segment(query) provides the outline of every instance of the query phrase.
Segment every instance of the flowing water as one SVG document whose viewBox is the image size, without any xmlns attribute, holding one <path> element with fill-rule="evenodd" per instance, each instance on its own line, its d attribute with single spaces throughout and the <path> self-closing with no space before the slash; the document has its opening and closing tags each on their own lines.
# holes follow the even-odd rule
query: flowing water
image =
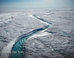
<svg viewBox="0 0 74 58">
<path fill-rule="evenodd" d="M 50 27 L 51 27 L 51 24 L 47 22 L 43 19 L 36 17 L 38 16 L 32 15 L 33 18 L 36 18 L 42 22 L 47 24 L 48 25 L 38 29 L 36 29 L 32 31 L 27 34 L 22 35 L 16 42 L 13 46 L 11 51 L 10 58 L 23 58 L 23 52 L 24 54 L 23 49 L 23 45 L 26 40 L 30 37 L 39 32 L 44 31 Z"/>
</svg>

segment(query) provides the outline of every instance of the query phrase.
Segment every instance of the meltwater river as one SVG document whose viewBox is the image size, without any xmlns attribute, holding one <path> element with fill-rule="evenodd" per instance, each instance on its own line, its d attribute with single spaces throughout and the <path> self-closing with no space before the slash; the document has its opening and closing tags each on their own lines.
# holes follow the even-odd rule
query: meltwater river
<svg viewBox="0 0 74 58">
<path fill-rule="evenodd" d="M 12 48 L 11 50 L 11 54 L 10 54 L 9 58 L 23 58 L 24 54 L 23 56 L 23 45 L 26 40 L 30 37 L 39 32 L 44 31 L 52 26 L 51 23 L 49 23 L 43 19 L 35 15 L 29 15 L 33 18 L 36 18 L 41 22 L 46 24 L 47 25 L 41 28 L 36 29 L 32 31 L 27 34 L 22 35 L 15 43 Z"/>
</svg>

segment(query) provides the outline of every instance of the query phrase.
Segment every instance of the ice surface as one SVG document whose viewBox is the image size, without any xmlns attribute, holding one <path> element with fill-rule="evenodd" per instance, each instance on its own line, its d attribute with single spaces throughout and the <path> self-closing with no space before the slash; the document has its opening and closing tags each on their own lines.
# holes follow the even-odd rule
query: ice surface
<svg viewBox="0 0 74 58">
<path fill-rule="evenodd" d="M 50 24 L 52 25 L 52 27 L 47 29 L 47 30 L 42 31 L 44 32 L 40 32 L 34 35 L 27 40 L 26 41 L 24 44 L 24 58 L 74 58 L 74 9 L 70 9 L 72 8 L 68 9 L 44 9 L 30 10 L 22 12 L 18 12 L 14 13 L 16 12 L 6 13 L 0 14 L 0 56 L 1 54 L 2 49 L 3 49 L 8 46 L 9 47 L 10 45 L 8 44 L 12 42 L 16 43 L 15 42 L 18 38 L 24 34 L 26 34 L 33 30 L 46 26 L 47 24 L 41 22 L 39 19 L 43 19 L 44 20 Z M 37 16 L 39 18 L 35 18 L 33 15 Z M 12 48 L 13 44 L 12 45 L 10 49 Z"/>
<path fill-rule="evenodd" d="M 1 14 L 0 15 L 0 38 L 1 36 L 0 41 L 1 45 L 0 46 L 0 53 L 2 51 L 4 56 L 4 52 L 6 55 L 7 52 L 11 52 L 10 51 L 13 46 L 13 45 L 15 42 L 21 35 L 26 34 L 29 32 L 30 32 L 35 29 L 40 28 L 44 26 L 46 26 L 46 24 L 42 24 L 40 21 L 35 18 L 30 17 L 28 16 L 32 14 L 31 13 L 27 14 L 29 13 L 18 12 L 16 13 L 9 13 L 3 14 L 5 13 Z M 4 57 L 6 57 L 5 55 Z M 2 49 L 3 49 L 4 50 L 2 50 Z M 8 56 L 7 55 L 7 57 L 8 57 Z"/>
<path fill-rule="evenodd" d="M 49 10 L 45 11 L 45 9 L 43 13 L 43 10 L 41 13 L 41 11 L 36 13 L 35 15 L 38 16 L 43 19 L 50 23 L 52 26 L 52 27 L 47 29 L 46 32 L 47 32 L 50 34 L 48 35 L 40 37 L 30 38 L 28 38 L 30 39 L 26 41 L 24 45 L 24 58 L 74 58 L 74 10 L 72 9 L 62 9 L 64 10 L 60 9 L 61 10 L 57 9 L 53 9 L 55 10 Z"/>
</svg>

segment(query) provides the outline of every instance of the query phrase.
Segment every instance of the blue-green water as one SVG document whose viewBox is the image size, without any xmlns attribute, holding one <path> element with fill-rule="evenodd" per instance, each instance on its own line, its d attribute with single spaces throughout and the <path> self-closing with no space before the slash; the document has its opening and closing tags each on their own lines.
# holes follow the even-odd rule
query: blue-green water
<svg viewBox="0 0 74 58">
<path fill-rule="evenodd" d="M 23 58 L 23 53 L 24 55 L 23 48 L 24 42 L 31 36 L 38 32 L 39 32 L 46 29 L 50 27 L 48 24 L 47 26 L 45 26 L 42 28 L 36 29 L 32 31 L 27 34 L 25 34 L 21 36 L 20 37 L 17 41 L 13 46 L 11 52 L 10 58 Z"/>
</svg>

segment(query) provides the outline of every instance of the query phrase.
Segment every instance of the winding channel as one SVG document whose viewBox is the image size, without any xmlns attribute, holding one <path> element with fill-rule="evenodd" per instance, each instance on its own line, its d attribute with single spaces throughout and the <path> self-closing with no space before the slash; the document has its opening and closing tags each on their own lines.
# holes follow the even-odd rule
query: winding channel
<svg viewBox="0 0 74 58">
<path fill-rule="evenodd" d="M 39 32 L 44 31 L 52 26 L 52 25 L 43 19 L 39 17 L 38 17 L 35 15 L 30 15 L 34 18 L 36 18 L 42 22 L 48 25 L 41 28 L 36 29 L 26 34 L 22 35 L 22 37 L 21 37 L 16 41 L 11 50 L 11 54 L 10 54 L 9 58 L 23 58 L 24 54 L 23 56 L 23 45 L 26 40 L 30 37 Z"/>
</svg>

